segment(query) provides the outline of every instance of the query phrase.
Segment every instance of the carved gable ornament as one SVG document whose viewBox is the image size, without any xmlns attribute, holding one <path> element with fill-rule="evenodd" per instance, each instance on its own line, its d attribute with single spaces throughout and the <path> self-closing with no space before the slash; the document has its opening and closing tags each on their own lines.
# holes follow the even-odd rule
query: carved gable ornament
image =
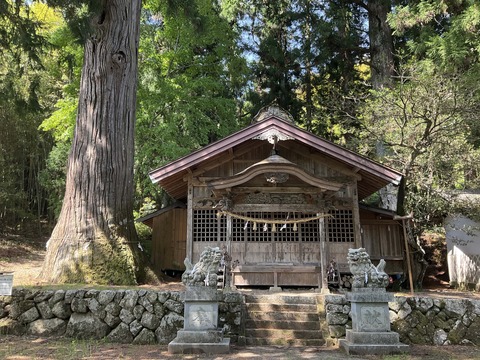
<svg viewBox="0 0 480 360">
<path fill-rule="evenodd" d="M 295 138 L 285 134 L 276 129 L 270 129 L 266 131 L 257 136 L 256 136 L 251 139 L 266 140 L 271 144 L 275 144 L 279 141 L 291 140 L 295 140 Z"/>
<path fill-rule="evenodd" d="M 261 109 L 253 119 L 251 123 L 257 123 L 268 119 L 272 117 L 275 117 L 281 120 L 289 123 L 294 124 L 293 117 L 285 110 L 281 108 L 277 105 L 270 105 Z M 265 140 L 274 145 L 279 141 L 291 140 L 295 140 L 295 138 L 285 134 L 277 129 L 270 129 L 254 137 L 251 139 Z"/>
</svg>

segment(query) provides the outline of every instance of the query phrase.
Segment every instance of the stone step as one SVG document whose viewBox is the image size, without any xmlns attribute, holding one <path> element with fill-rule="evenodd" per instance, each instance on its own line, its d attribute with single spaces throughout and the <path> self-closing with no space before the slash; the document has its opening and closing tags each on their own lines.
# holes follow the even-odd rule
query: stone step
<svg viewBox="0 0 480 360">
<path fill-rule="evenodd" d="M 319 317 L 316 312 L 276 312 L 254 311 L 248 311 L 246 315 L 246 320 L 258 320 L 277 321 L 281 322 L 288 321 L 297 321 L 295 322 L 304 321 L 317 321 L 318 323 Z"/>
<path fill-rule="evenodd" d="M 317 330 L 303 330 L 281 329 L 248 329 L 247 331 L 248 337 L 253 338 L 279 339 L 322 339 L 323 337 L 321 331 Z"/>
<path fill-rule="evenodd" d="M 262 295 L 258 294 L 254 295 L 248 293 L 245 297 L 245 303 L 256 303 L 279 304 L 311 304 L 316 305 L 317 301 L 316 299 L 318 295 L 302 295 L 280 294 L 268 294 Z"/>
<path fill-rule="evenodd" d="M 317 304 L 280 304 L 258 303 L 246 303 L 246 308 L 248 312 L 252 311 L 253 312 L 305 312 L 317 313 Z"/>
<path fill-rule="evenodd" d="M 257 320 L 246 320 L 245 327 L 246 325 L 246 333 L 249 334 L 251 330 L 258 329 L 266 329 L 270 330 L 274 329 L 293 330 L 313 330 L 320 331 L 320 324 L 317 318 L 317 321 L 279 321 Z"/>
<path fill-rule="evenodd" d="M 246 339 L 246 345 L 251 346 L 260 346 L 277 345 L 300 346 L 324 346 L 327 342 L 323 339 L 293 339 L 271 338 L 254 338 L 250 337 Z"/>
<path fill-rule="evenodd" d="M 322 335 L 317 303 L 317 299 L 318 295 L 312 294 L 303 295 L 278 293 L 278 294 L 248 294 L 245 296 L 246 310 L 246 321 L 245 325 L 246 341 L 247 345 L 275 345 L 298 346 L 324 346 L 326 342 Z"/>
</svg>

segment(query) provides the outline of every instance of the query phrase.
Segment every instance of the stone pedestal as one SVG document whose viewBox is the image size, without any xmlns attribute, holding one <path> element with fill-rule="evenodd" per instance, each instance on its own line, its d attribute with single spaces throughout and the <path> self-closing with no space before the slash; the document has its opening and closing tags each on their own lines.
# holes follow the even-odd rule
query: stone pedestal
<svg viewBox="0 0 480 360">
<path fill-rule="evenodd" d="M 184 329 L 177 332 L 177 337 L 168 344 L 168 351 L 171 353 L 207 353 L 211 354 L 218 353 L 228 353 L 230 350 L 230 338 L 223 338 L 223 331 L 218 328 L 218 293 L 216 288 L 201 286 L 192 286 L 187 288 L 185 296 L 184 321 Z"/>
<path fill-rule="evenodd" d="M 347 354 L 356 354 L 360 355 L 373 354 L 383 354 L 404 353 L 409 351 L 409 346 L 399 342 L 399 334 L 390 330 L 390 322 L 388 302 L 393 301 L 393 294 L 387 293 L 384 288 L 361 288 L 352 290 L 352 292 L 346 294 L 346 299 L 351 302 L 352 329 L 346 330 L 346 338 L 340 340 L 340 346 L 344 348 Z"/>
</svg>

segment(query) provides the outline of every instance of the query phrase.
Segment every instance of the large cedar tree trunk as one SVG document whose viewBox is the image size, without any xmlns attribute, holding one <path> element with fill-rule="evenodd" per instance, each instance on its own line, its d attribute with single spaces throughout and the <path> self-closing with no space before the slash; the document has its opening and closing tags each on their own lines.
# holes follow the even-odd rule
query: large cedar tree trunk
<svg viewBox="0 0 480 360">
<path fill-rule="evenodd" d="M 136 252 L 136 234 L 133 221 L 133 189 L 134 134 L 138 46 L 141 0 L 109 0 L 102 2 L 102 8 L 97 18 L 93 19 L 91 33 L 85 44 L 85 55 L 80 87 L 80 94 L 74 140 L 69 158 L 65 195 L 60 216 L 49 241 L 46 256 L 40 278 L 50 282 L 80 282 L 106 284 L 134 284 L 136 280 L 137 257 Z"/>
<path fill-rule="evenodd" d="M 368 12 L 369 24 L 369 33 L 371 65 L 371 78 L 372 88 L 377 90 L 383 88 L 388 88 L 392 86 L 392 77 L 394 73 L 393 42 L 391 29 L 387 22 L 387 15 L 391 10 L 391 0 L 371 0 L 364 3 Z M 379 191 L 381 202 L 381 207 L 387 209 L 395 211 L 397 208 L 398 197 L 397 190 L 391 183 Z M 377 156 L 380 158 L 384 157 L 386 149 L 380 140 L 377 146 Z"/>
<path fill-rule="evenodd" d="M 366 7 L 368 12 L 369 24 L 369 33 L 371 64 L 371 79 L 373 88 L 378 89 L 391 86 L 392 82 L 392 76 L 394 72 L 393 43 L 391 29 L 387 22 L 387 15 L 391 10 L 391 0 L 370 0 L 366 2 Z"/>
</svg>

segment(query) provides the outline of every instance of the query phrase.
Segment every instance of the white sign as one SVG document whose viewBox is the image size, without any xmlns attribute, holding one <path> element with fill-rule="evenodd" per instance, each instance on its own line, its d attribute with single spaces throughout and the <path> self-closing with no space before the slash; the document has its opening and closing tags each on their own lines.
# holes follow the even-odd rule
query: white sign
<svg viewBox="0 0 480 360">
<path fill-rule="evenodd" d="M 467 255 L 480 255 L 480 224 L 462 215 L 455 215 L 453 216 L 449 216 L 445 221 L 445 226 L 447 245 L 447 251 L 450 253 L 455 252 L 455 248 Z"/>
<path fill-rule="evenodd" d="M 480 288 L 480 224 L 462 215 L 448 216 L 444 225 L 446 233 L 448 270 L 451 284 L 463 284 Z"/>
<path fill-rule="evenodd" d="M 8 274 L 0 273 L 0 296 L 5 295 L 11 295 L 12 293 L 13 279 L 13 274 Z"/>
</svg>

